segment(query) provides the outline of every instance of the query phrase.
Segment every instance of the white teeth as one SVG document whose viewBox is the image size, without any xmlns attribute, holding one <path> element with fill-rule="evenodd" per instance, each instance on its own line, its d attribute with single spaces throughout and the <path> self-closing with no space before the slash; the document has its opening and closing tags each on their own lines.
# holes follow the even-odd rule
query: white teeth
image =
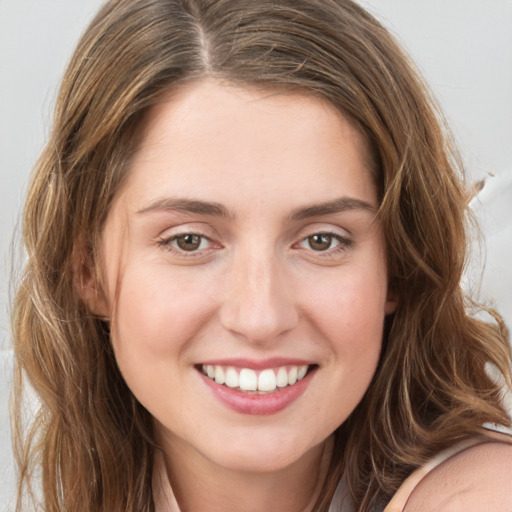
<svg viewBox="0 0 512 512">
<path fill-rule="evenodd" d="M 288 373 L 288 384 L 291 385 L 295 384 L 297 382 L 297 378 L 298 372 L 297 367 L 292 367 Z"/>
<path fill-rule="evenodd" d="M 202 365 L 202 373 L 219 384 L 232 388 L 236 388 L 242 391 L 267 393 L 276 391 L 276 388 L 283 388 L 293 385 L 304 378 L 308 371 L 308 365 L 294 366 L 284 366 L 277 368 L 270 368 L 258 372 L 252 369 L 246 368 L 225 367 L 217 365 Z"/>
<path fill-rule="evenodd" d="M 308 369 L 308 367 L 307 365 L 303 365 L 298 368 L 297 376 L 297 380 L 302 380 L 306 374 Z"/>
<path fill-rule="evenodd" d="M 276 378 L 276 382 L 277 386 L 278 387 L 282 388 L 287 386 L 288 384 L 288 373 L 284 367 L 280 367 L 278 371 Z"/>
<path fill-rule="evenodd" d="M 258 387 L 258 379 L 257 375 L 255 371 L 251 369 L 244 368 L 240 371 L 239 380 L 239 386 L 241 390 L 248 391 L 256 391 Z"/>
<path fill-rule="evenodd" d="M 226 386 L 233 388 L 235 388 L 239 387 L 239 377 L 237 372 L 234 368 L 230 367 L 226 370 L 225 375 L 225 382 Z"/>
<path fill-rule="evenodd" d="M 215 366 L 215 373 L 214 378 L 216 383 L 220 384 L 224 384 L 225 382 L 225 376 L 223 368 L 219 366 Z"/>
<path fill-rule="evenodd" d="M 268 370 L 263 370 L 260 374 L 258 378 L 258 391 L 274 391 L 276 388 L 276 375 L 272 369 L 266 369 Z"/>
</svg>

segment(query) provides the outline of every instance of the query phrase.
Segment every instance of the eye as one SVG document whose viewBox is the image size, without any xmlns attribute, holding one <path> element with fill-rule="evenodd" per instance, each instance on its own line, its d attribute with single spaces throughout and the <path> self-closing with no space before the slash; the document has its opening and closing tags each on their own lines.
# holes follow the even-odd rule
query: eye
<svg viewBox="0 0 512 512">
<path fill-rule="evenodd" d="M 343 241 L 346 245 L 348 241 L 343 240 L 340 236 L 330 233 L 316 233 L 309 236 L 302 241 L 300 245 L 303 248 L 311 249 L 318 252 L 329 251 L 327 250 L 333 249 L 342 244 Z"/>
<path fill-rule="evenodd" d="M 159 245 L 166 247 L 170 250 L 181 252 L 186 252 L 190 253 L 209 248 L 211 244 L 211 241 L 203 235 L 192 233 L 184 233 L 159 241 Z"/>
<path fill-rule="evenodd" d="M 201 247 L 208 244 L 206 238 L 200 235 L 194 234 L 188 233 L 190 234 L 184 234 L 176 237 L 170 242 L 174 242 L 175 246 L 184 251 L 191 252 L 205 247 Z"/>
</svg>

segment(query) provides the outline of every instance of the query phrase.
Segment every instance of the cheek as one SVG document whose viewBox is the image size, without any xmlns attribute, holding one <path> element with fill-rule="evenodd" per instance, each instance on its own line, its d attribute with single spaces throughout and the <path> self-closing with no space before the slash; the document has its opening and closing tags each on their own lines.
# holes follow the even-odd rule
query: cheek
<svg viewBox="0 0 512 512">
<path fill-rule="evenodd" d="M 326 386 L 332 391 L 324 398 L 329 401 L 324 410 L 337 412 L 325 420 L 336 426 L 345 420 L 363 397 L 374 375 L 380 357 L 386 304 L 386 280 L 380 271 L 373 271 L 366 268 L 366 272 L 357 272 L 353 269 L 345 274 L 338 272 L 326 279 L 317 281 L 314 291 L 308 295 L 309 317 L 315 330 L 321 333 L 323 342 L 330 346 L 325 367 L 333 370 L 329 372 L 330 382 Z"/>
<path fill-rule="evenodd" d="M 343 289 L 333 290 L 322 304 L 319 297 L 316 319 L 316 326 L 330 345 L 331 362 L 334 371 L 330 373 L 331 379 L 329 386 L 332 391 L 329 397 L 330 402 L 326 410 L 336 411 L 332 418 L 334 427 L 345 421 L 362 399 L 374 376 L 381 354 L 384 320 L 385 294 L 371 280 L 355 278 L 345 280 Z"/>
<path fill-rule="evenodd" d="M 310 315 L 317 327 L 332 344 L 334 350 L 352 352 L 356 354 L 367 351 L 373 347 L 380 348 L 386 304 L 386 280 L 380 272 L 367 271 L 350 271 L 345 274 L 339 272 L 316 282 L 314 289 L 309 291 L 308 300 Z"/>
<path fill-rule="evenodd" d="M 171 276 L 164 266 L 144 272 L 142 266 L 134 271 L 127 267 L 118 291 L 112 331 L 112 337 L 117 358 L 120 363 L 140 365 L 141 360 L 162 361 L 162 356 L 180 353 L 186 349 L 187 343 L 193 337 L 209 315 L 213 302 L 210 297 L 208 282 L 205 278 L 199 287 L 197 281 L 188 279 L 185 273 L 174 272 Z"/>
</svg>

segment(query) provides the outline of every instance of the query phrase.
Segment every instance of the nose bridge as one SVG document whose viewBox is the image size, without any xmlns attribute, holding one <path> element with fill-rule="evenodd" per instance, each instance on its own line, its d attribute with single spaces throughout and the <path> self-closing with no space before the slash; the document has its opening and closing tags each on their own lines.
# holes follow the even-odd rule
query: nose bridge
<svg viewBox="0 0 512 512">
<path fill-rule="evenodd" d="M 238 254 L 232 263 L 229 279 L 227 281 L 226 299 L 223 306 L 222 319 L 225 328 L 240 335 L 254 343 L 263 344 L 270 342 L 281 334 L 293 328 L 299 318 L 290 290 L 290 283 L 286 283 L 285 275 L 282 262 L 272 248 L 260 249 L 256 251 L 245 251 Z"/>
</svg>

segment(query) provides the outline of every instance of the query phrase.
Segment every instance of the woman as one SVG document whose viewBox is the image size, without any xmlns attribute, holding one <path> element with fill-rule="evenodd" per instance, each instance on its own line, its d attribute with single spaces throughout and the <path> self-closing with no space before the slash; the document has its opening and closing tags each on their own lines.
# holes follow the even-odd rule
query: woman
<svg viewBox="0 0 512 512">
<path fill-rule="evenodd" d="M 510 386 L 510 353 L 505 326 L 491 310 L 488 323 L 468 315 L 460 284 L 465 249 L 464 216 L 469 197 L 458 176 L 457 161 L 440 126 L 437 112 L 423 85 L 389 34 L 367 13 L 351 1 L 119 0 L 107 3 L 84 34 L 62 83 L 51 138 L 36 170 L 26 203 L 23 232 L 29 260 L 12 313 L 20 395 L 22 376 L 27 377 L 42 399 L 41 410 L 25 439 L 18 432 L 20 470 L 19 509 L 30 492 L 31 470 L 40 463 L 44 506 L 47 510 L 93 511 L 314 510 L 440 510 L 445 501 L 455 510 L 489 509 L 489 495 L 502 510 L 512 498 L 508 486 L 512 454 L 507 438 L 482 430 L 483 423 L 511 424 L 501 400 L 501 387 L 485 371 L 492 365 Z"/>
</svg>

